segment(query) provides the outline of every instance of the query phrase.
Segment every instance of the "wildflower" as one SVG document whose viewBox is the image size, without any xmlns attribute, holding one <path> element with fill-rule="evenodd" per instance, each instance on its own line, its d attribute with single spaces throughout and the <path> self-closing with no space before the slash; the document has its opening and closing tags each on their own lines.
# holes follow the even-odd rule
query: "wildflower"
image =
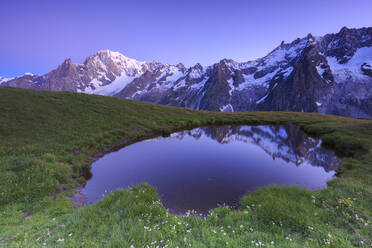
<svg viewBox="0 0 372 248">
<path fill-rule="evenodd" d="M 62 238 L 60 238 L 56 241 L 59 242 L 64 242 L 64 239 Z"/>
</svg>

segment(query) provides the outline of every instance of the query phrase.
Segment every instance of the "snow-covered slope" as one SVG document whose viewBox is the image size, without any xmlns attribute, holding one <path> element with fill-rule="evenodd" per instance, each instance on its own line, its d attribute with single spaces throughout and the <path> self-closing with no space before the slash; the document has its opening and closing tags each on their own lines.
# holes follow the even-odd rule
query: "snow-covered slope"
<svg viewBox="0 0 372 248">
<path fill-rule="evenodd" d="M 78 85 L 78 92 L 82 92 L 90 94 L 113 95 L 119 92 L 126 87 L 127 84 L 131 82 L 135 78 L 144 73 L 147 68 L 146 62 L 141 62 L 127 57 L 118 52 L 114 52 L 109 50 L 104 50 L 91 57 L 86 60 L 81 70 L 85 69 L 90 72 L 91 76 L 91 81 L 90 81 L 84 85 Z"/>
<path fill-rule="evenodd" d="M 349 80 L 356 82 L 366 82 L 370 81 L 371 77 L 366 74 L 365 75 L 363 70 L 372 70 L 372 47 L 363 47 L 357 49 L 353 56 L 345 63 L 339 63 L 336 57 L 327 57 L 328 64 L 334 76 L 336 83 L 342 83 Z"/>
<path fill-rule="evenodd" d="M 0 77 L 0 86 L 3 82 L 4 83 L 12 79 L 13 78 L 6 78 Z"/>
</svg>

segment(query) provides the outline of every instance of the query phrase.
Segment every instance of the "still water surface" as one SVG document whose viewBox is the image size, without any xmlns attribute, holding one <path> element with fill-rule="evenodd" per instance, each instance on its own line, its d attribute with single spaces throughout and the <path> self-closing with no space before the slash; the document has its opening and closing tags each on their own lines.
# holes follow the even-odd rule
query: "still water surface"
<svg viewBox="0 0 372 248">
<path fill-rule="evenodd" d="M 307 136 L 297 126 L 227 126 L 223 127 L 206 127 L 175 133 L 167 138 L 156 138 L 136 143 L 106 155 L 92 165 L 92 176 L 75 200 L 83 201 L 88 204 L 96 202 L 109 192 L 141 183 L 146 182 L 155 187 L 164 206 L 174 213 L 182 214 L 189 210 L 195 210 L 200 213 L 204 213 L 220 204 L 226 204 L 232 206 L 237 206 L 242 196 L 258 188 L 270 185 L 295 185 L 314 190 L 326 187 L 326 182 L 332 178 L 339 163 L 339 159 L 332 152 L 321 147 L 321 140 L 317 140 Z"/>
</svg>

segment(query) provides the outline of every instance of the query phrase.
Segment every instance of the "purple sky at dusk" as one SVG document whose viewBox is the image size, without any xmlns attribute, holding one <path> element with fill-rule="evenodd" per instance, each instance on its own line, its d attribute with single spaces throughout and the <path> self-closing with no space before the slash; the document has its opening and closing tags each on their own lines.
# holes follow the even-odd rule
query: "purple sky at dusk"
<svg viewBox="0 0 372 248">
<path fill-rule="evenodd" d="M 120 52 L 129 57 L 139 60 L 158 61 L 171 64 L 182 62 L 188 66 L 199 62 L 204 65 L 210 65 L 224 58 L 231 58 L 238 61 L 248 61 L 265 55 L 281 43 L 282 39 L 289 43 L 298 37 L 303 37 L 310 33 L 317 36 L 337 32 L 344 26 L 358 28 L 372 26 L 372 0 L 309 0 L 305 1 L 293 0 L 251 0 L 208 1 L 204 0 L 170 1 L 131 0 L 111 1 L 91 1 L 17 0 L 0 0 L 0 76 L 13 77 L 28 72 L 43 74 L 55 68 L 66 58 L 72 58 L 74 63 L 82 63 L 84 59 L 100 50 L 107 49 Z"/>
</svg>

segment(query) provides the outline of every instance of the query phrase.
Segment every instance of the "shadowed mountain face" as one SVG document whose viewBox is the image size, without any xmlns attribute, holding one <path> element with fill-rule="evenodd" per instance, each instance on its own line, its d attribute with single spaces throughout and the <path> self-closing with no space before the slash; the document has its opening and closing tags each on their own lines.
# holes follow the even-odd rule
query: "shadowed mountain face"
<svg viewBox="0 0 372 248">
<path fill-rule="evenodd" d="M 214 65 L 204 67 L 199 64 L 188 68 L 182 64 L 172 65 L 155 62 L 140 62 L 127 57 L 117 52 L 101 51 L 85 60 L 84 64 L 74 65 L 69 58 L 56 69 L 42 76 L 29 74 L 12 79 L 0 78 L 0 85 L 43 90 L 70 91 L 113 96 L 117 97 L 204 110 L 227 111 L 254 111 L 259 110 L 316 112 L 354 117 L 372 118 L 372 28 L 350 29 L 343 27 L 339 33 L 326 35 L 322 37 L 313 37 L 310 33 L 307 37 L 288 43 L 283 43 L 265 57 L 252 61 L 240 63 L 225 58 Z"/>
<path fill-rule="evenodd" d="M 334 152 L 325 149 L 321 147 L 321 140 L 316 140 L 306 135 L 298 126 L 291 125 L 289 126 L 236 126 L 214 127 L 212 128 L 206 127 L 178 133 L 174 136 L 181 139 L 186 136 L 191 136 L 197 139 L 205 135 L 222 144 L 227 143 L 236 142 L 253 143 L 261 148 L 274 159 L 281 159 L 289 163 L 292 163 L 300 166 L 305 163 L 311 164 L 313 166 L 322 166 L 326 172 L 334 170 L 339 166 L 339 159 L 335 156 Z"/>
</svg>

